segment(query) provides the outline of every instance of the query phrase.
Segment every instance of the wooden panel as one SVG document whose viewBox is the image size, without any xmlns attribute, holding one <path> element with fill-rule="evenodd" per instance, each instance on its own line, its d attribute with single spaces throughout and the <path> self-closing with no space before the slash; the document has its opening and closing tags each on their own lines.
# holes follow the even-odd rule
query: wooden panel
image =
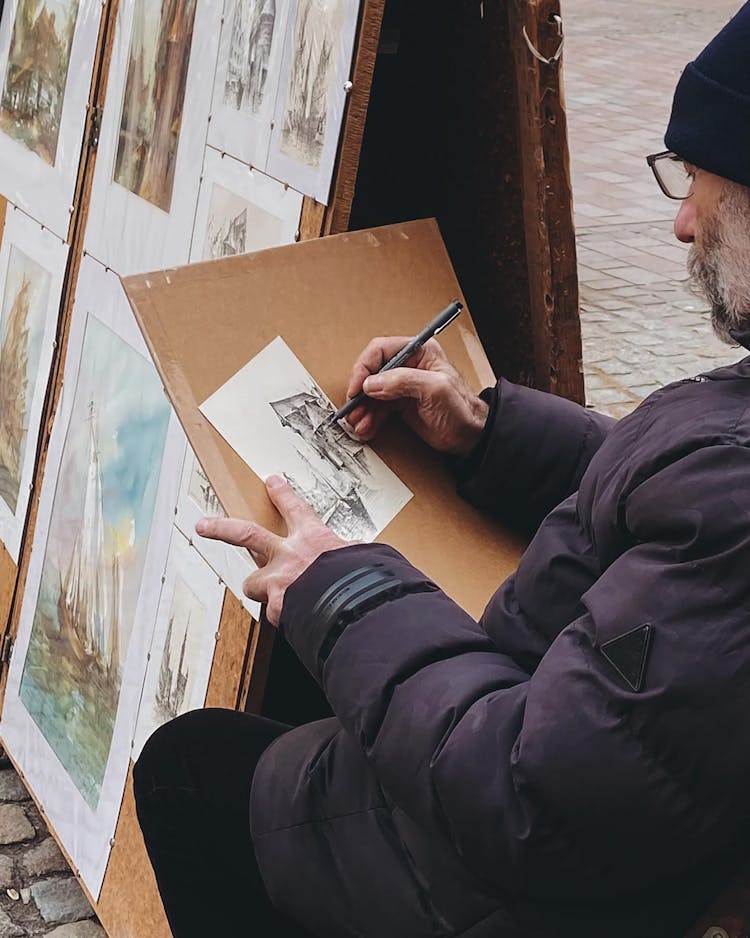
<svg viewBox="0 0 750 938">
<path fill-rule="evenodd" d="M 9 624 L 16 583 L 17 571 L 16 565 L 4 546 L 0 542 L 0 640 L 4 634 Z"/>
<path fill-rule="evenodd" d="M 166 919 L 153 872 L 137 820 L 132 783 L 132 768 L 131 764 L 107 872 L 99 900 L 95 907 L 99 917 L 110 938 L 171 938 L 171 931 Z"/>
<path fill-rule="evenodd" d="M 238 710 L 245 673 L 250 663 L 250 657 L 253 646 L 251 640 L 254 628 L 254 621 L 234 595 L 226 591 L 206 701 L 206 707 L 226 707 Z"/>
<path fill-rule="evenodd" d="M 583 403 L 584 399 L 578 294 L 577 265 L 566 117 L 560 63 L 545 64 L 536 59 L 521 37 L 525 28 L 531 42 L 545 58 L 552 57 L 560 47 L 561 37 L 555 17 L 560 15 L 560 0 L 529 0 L 525 3 L 508 5 L 509 35 L 519 37 L 513 45 L 517 80 L 519 140 L 521 144 L 524 217 L 528 257 L 530 310 L 533 329 L 536 386 Z"/>
<path fill-rule="evenodd" d="M 299 232 L 301 241 L 317 238 L 321 236 L 325 219 L 325 215 L 327 210 L 325 205 L 317 202 L 310 197 L 304 197 Z"/>
</svg>

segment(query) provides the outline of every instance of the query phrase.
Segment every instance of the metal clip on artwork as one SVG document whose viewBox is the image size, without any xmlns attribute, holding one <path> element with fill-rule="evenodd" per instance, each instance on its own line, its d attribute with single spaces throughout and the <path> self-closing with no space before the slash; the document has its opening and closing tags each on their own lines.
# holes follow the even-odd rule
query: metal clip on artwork
<svg viewBox="0 0 750 938">
<path fill-rule="evenodd" d="M 539 61 L 546 65 L 554 65 L 558 63 L 561 58 L 564 49 L 565 41 L 562 18 L 558 14 L 554 14 L 549 21 L 557 24 L 558 32 L 561 41 L 557 50 L 553 56 L 548 58 L 543 56 L 534 45 L 529 37 L 526 27 L 524 25 L 522 32 L 527 45 L 533 56 Z"/>
</svg>

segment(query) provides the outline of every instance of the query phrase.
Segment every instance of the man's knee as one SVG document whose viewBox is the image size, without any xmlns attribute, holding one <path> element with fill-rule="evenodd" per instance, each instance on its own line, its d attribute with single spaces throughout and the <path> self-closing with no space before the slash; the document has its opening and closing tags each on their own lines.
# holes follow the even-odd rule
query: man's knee
<svg viewBox="0 0 750 938">
<path fill-rule="evenodd" d="M 140 807 L 154 791 L 184 786 L 192 773 L 192 761 L 200 758 L 201 745 L 200 740 L 212 732 L 215 719 L 213 710 L 195 710 L 182 715 L 162 725 L 148 739 L 133 768 L 133 782 L 136 806 Z"/>
</svg>

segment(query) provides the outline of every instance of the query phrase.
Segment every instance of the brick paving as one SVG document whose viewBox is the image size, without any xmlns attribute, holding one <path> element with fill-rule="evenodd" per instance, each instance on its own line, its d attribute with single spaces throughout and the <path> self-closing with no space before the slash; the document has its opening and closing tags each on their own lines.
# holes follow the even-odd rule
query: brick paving
<svg viewBox="0 0 750 938">
<path fill-rule="evenodd" d="M 618 417 L 630 412 L 647 394 L 662 384 L 738 360 L 745 352 L 723 345 L 712 333 L 705 301 L 692 295 L 687 287 L 686 263 L 688 248 L 673 237 L 672 222 L 679 205 L 661 195 L 644 156 L 664 149 L 663 138 L 670 112 L 673 92 L 682 69 L 739 8 L 740 0 L 597 0 L 562 0 L 566 37 L 564 64 L 579 263 L 586 394 L 589 405 Z"/>
</svg>

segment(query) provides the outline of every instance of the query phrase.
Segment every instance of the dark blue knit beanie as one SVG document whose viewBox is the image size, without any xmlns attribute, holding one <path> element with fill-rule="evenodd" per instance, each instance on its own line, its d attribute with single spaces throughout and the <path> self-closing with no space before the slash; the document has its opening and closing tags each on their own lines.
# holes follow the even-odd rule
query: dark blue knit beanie
<svg viewBox="0 0 750 938">
<path fill-rule="evenodd" d="M 681 77 L 676 90 L 671 118 L 665 139 L 667 148 L 691 164 L 722 177 L 750 187 L 750 2 L 746 2 L 736 15 L 696 59 L 687 66 Z"/>
</svg>

